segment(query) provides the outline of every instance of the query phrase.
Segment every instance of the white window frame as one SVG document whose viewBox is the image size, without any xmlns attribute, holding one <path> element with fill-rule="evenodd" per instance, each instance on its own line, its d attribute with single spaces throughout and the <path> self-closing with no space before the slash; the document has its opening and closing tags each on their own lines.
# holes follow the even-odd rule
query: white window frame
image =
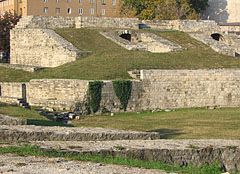
<svg viewBox="0 0 240 174">
<path fill-rule="evenodd" d="M 79 8 L 78 11 L 79 15 L 82 15 L 83 13 L 83 8 Z"/>
<path fill-rule="evenodd" d="M 67 8 L 67 13 L 70 14 L 71 14 L 71 8 Z"/>
<path fill-rule="evenodd" d="M 44 7 L 44 11 L 43 9 L 45 15 L 46 14 L 48 13 L 48 7 Z"/>
<path fill-rule="evenodd" d="M 90 14 L 93 15 L 94 15 L 94 8 L 90 8 Z"/>
<path fill-rule="evenodd" d="M 102 15 L 105 15 L 106 14 L 106 10 L 104 9 L 102 9 L 101 12 Z"/>
</svg>

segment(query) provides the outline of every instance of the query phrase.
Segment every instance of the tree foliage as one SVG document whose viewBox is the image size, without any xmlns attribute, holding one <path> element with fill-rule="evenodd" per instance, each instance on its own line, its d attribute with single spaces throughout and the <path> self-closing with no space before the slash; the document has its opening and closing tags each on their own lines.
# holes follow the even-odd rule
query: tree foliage
<svg viewBox="0 0 240 174">
<path fill-rule="evenodd" d="M 10 51 L 10 31 L 17 23 L 21 17 L 14 13 L 10 13 L 6 12 L 3 16 L 0 16 L 0 50 L 1 48 L 4 52 L 9 53 Z"/>
<path fill-rule="evenodd" d="M 124 16 L 131 17 L 136 16 L 134 17 L 138 17 L 141 19 L 150 20 L 155 19 L 164 20 L 185 19 L 199 19 L 200 15 L 201 12 L 206 9 L 206 8 L 208 4 L 208 0 L 123 0 L 121 7 L 121 14 Z"/>
</svg>

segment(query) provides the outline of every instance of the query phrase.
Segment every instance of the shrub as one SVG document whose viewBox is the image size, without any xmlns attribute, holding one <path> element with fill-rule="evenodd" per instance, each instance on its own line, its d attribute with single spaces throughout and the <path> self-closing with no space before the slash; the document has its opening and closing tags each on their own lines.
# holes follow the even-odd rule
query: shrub
<svg viewBox="0 0 240 174">
<path fill-rule="evenodd" d="M 130 98 L 131 94 L 132 86 L 132 82 L 128 80 L 123 80 L 121 81 L 113 81 L 113 87 L 116 95 L 120 101 L 122 108 L 122 110 L 123 108 L 125 112 L 127 107 L 127 106 L 129 98 Z"/>
</svg>

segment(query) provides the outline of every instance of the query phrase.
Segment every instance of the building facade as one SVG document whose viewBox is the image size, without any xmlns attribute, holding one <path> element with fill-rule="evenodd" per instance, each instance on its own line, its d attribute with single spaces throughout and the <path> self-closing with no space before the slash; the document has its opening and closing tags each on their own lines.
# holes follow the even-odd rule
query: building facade
<svg viewBox="0 0 240 174">
<path fill-rule="evenodd" d="M 119 4 L 119 0 L 0 0 L 0 14 L 3 15 L 6 11 L 9 12 L 15 12 L 20 15 L 25 16 L 31 15 L 52 16 L 69 16 L 74 17 L 81 16 L 108 17 L 117 17 L 119 13 L 118 10 Z"/>
<path fill-rule="evenodd" d="M 235 23 L 239 23 L 240 21 L 240 0 L 208 0 L 209 6 L 203 16 L 203 19 L 215 20 L 216 22 L 220 24 Z"/>
</svg>

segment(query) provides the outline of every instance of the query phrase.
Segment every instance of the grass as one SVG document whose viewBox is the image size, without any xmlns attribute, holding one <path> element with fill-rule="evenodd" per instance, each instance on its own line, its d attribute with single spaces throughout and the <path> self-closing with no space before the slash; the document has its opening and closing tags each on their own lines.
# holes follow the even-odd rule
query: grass
<svg viewBox="0 0 240 174">
<path fill-rule="evenodd" d="M 113 128 L 127 130 L 155 132 L 160 132 L 162 139 L 240 139 L 240 108 L 224 108 L 212 110 L 201 108 L 195 108 L 191 109 L 180 109 L 169 112 L 157 112 L 153 113 L 149 111 L 138 113 L 117 113 L 113 116 L 110 116 L 110 114 L 90 116 L 81 116 L 81 120 L 72 120 L 70 126 L 79 127 L 94 127 Z M 27 123 L 30 125 L 53 126 L 67 126 L 60 123 L 47 119 L 45 116 L 39 114 L 39 112 L 5 104 L 0 103 L 0 114 L 4 114 L 14 116 L 14 117 L 27 119 Z"/>
<path fill-rule="evenodd" d="M 33 109 L 32 110 L 26 109 L 19 107 L 6 104 L 2 103 L 0 103 L 0 114 L 2 114 L 12 116 L 18 118 L 26 119 L 28 125 L 51 126 L 67 126 L 60 123 L 56 122 L 55 122 L 46 118 L 46 117 L 42 115 L 38 112 Z"/>
<path fill-rule="evenodd" d="M 134 113 L 119 113 L 112 116 L 107 115 L 91 116 L 85 116 L 80 120 L 75 120 L 71 122 L 73 126 L 95 127 L 112 128 L 128 130 L 144 131 L 155 132 L 159 132 L 162 138 L 169 139 L 240 139 L 240 108 L 224 108 L 212 110 L 207 109 L 203 108 L 196 108 L 192 109 L 181 109 L 170 112 L 158 112 L 154 113 L 150 112 Z"/>
<path fill-rule="evenodd" d="M 112 164 L 125 165 L 150 169 L 156 169 L 163 170 L 169 172 L 189 173 L 190 174 L 221 174 L 222 172 L 221 168 L 219 164 L 215 162 L 215 163 L 208 165 L 207 164 L 197 167 L 190 166 L 186 167 L 175 166 L 161 162 L 153 161 L 146 161 L 135 159 L 130 158 L 114 157 L 110 156 L 104 157 L 100 155 L 78 155 L 69 153 L 53 152 L 46 152 L 40 149 L 39 147 L 35 146 L 24 145 L 24 146 L 15 147 L 13 146 L 0 148 L 0 154 L 12 153 L 21 156 L 30 156 L 28 155 L 34 156 L 55 157 L 59 157 L 66 158 L 71 160 L 86 161 L 98 162 L 108 164 Z"/>
<path fill-rule="evenodd" d="M 75 29 L 69 28 L 67 29 L 56 29 L 56 32 L 74 44 L 78 49 L 86 51 L 92 51 L 93 54 L 85 57 L 74 62 L 68 63 L 59 67 L 53 68 L 49 68 L 33 73 L 10 69 L 0 67 L 0 81 L 29 81 L 30 79 L 49 78 L 64 78 L 71 79 L 94 80 L 126 79 L 130 78 L 127 72 L 128 70 L 139 69 L 202 69 L 225 68 L 240 68 L 240 62 L 238 58 L 221 55 L 215 52 L 210 48 L 202 43 L 193 39 L 188 35 L 182 32 L 174 31 L 161 32 L 159 31 L 151 31 L 154 33 L 177 43 L 188 49 L 187 50 L 168 53 L 152 53 L 140 51 L 129 51 L 121 47 L 100 35 L 98 31 L 102 30 L 104 29 L 90 29 L 86 28 L 82 29 Z"/>
</svg>

